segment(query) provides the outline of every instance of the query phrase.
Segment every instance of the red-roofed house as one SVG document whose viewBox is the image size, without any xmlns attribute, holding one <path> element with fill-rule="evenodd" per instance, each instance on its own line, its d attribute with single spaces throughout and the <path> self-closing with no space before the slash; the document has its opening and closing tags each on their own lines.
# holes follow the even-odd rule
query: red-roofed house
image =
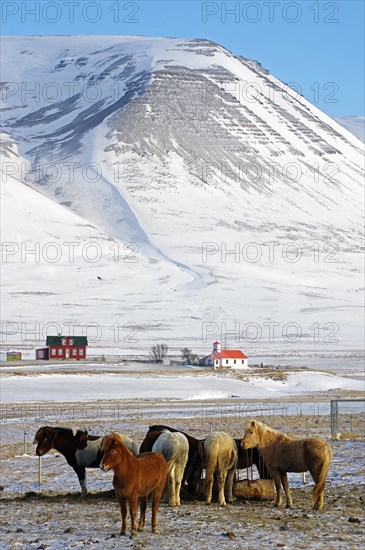
<svg viewBox="0 0 365 550">
<path fill-rule="evenodd" d="M 207 366 L 215 368 L 219 367 L 244 368 L 248 367 L 248 359 L 246 355 L 240 350 L 221 350 L 221 342 L 214 342 L 213 346 L 213 350 L 211 354 L 205 357 L 198 363 L 202 366 Z"/>
</svg>

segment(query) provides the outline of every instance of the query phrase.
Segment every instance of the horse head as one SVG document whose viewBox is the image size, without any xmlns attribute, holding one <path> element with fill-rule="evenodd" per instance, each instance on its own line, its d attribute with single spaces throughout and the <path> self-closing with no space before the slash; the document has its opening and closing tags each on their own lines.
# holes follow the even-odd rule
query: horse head
<svg viewBox="0 0 365 550">
<path fill-rule="evenodd" d="M 252 421 L 248 423 L 246 428 L 245 433 L 241 442 L 241 447 L 245 450 L 257 447 L 259 443 L 260 438 L 259 429 L 259 423 L 253 419 Z"/>
<path fill-rule="evenodd" d="M 124 446 L 121 439 L 119 435 L 115 433 L 112 433 L 104 438 L 101 448 L 102 458 L 100 465 L 101 469 L 106 472 L 110 470 L 115 468 L 116 464 L 120 461 L 121 455 L 121 450 Z"/>
<path fill-rule="evenodd" d="M 54 428 L 47 426 L 41 428 L 36 432 L 35 437 L 33 443 L 37 445 L 36 450 L 36 455 L 41 456 L 49 452 L 53 448 L 53 444 L 55 432 Z"/>
</svg>

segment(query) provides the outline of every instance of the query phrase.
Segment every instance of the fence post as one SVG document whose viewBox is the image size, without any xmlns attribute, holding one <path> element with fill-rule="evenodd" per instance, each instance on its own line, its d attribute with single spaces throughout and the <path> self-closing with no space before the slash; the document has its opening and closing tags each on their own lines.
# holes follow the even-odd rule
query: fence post
<svg viewBox="0 0 365 550">
<path fill-rule="evenodd" d="M 24 431 L 23 438 L 23 454 L 26 454 L 26 433 L 28 432 Z"/>
<path fill-rule="evenodd" d="M 337 439 L 338 429 L 338 400 L 331 400 L 330 402 L 331 426 L 331 438 L 333 439 Z"/>
<path fill-rule="evenodd" d="M 38 480 L 40 486 L 42 483 L 42 458 L 43 457 L 39 456 L 38 467 Z"/>
</svg>

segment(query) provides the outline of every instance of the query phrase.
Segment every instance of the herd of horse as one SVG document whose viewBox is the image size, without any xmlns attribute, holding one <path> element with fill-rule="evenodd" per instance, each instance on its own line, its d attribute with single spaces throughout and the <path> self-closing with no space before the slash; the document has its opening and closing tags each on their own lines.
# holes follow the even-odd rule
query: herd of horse
<svg viewBox="0 0 365 550">
<path fill-rule="evenodd" d="M 222 506 L 235 500 L 233 493 L 234 478 L 237 470 L 256 466 L 261 479 L 273 479 L 276 490 L 276 506 L 282 505 L 281 485 L 285 492 L 287 508 L 293 505 L 286 472 L 310 472 L 315 484 L 313 491 L 314 509 L 323 509 L 325 483 L 332 457 L 331 445 L 319 438 L 295 439 L 256 420 L 248 423 L 243 438 L 237 439 L 222 431 L 212 432 L 204 439 L 198 439 L 187 433 L 162 425 L 150 426 L 141 446 L 124 434 L 113 433 L 106 436 L 93 436 L 82 430 L 59 427 L 42 427 L 37 431 L 34 441 L 37 445 L 36 454 L 41 456 L 54 449 L 61 453 L 76 473 L 80 483 L 82 496 L 87 495 L 86 468 L 100 468 L 104 471 L 114 470 L 113 485 L 121 508 L 122 522 L 121 534 L 127 535 L 127 504 L 129 504 L 131 523 L 131 537 L 135 538 L 137 531 L 143 531 L 148 497 L 152 498 L 152 532 L 157 533 L 157 510 L 164 493 L 171 506 L 179 506 L 181 487 L 185 486 L 193 497 L 197 496 L 202 486 L 206 503 L 211 504 L 214 482 L 218 490 L 218 502 Z M 140 507 L 140 518 L 137 526 L 137 513 L 138 503 Z"/>
</svg>

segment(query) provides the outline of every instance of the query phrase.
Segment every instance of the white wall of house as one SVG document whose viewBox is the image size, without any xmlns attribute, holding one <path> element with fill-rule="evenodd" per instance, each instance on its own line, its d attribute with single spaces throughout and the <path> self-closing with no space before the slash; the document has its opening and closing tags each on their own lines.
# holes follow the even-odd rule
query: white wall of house
<svg viewBox="0 0 365 550">
<path fill-rule="evenodd" d="M 205 366 L 217 368 L 217 367 L 238 368 L 244 368 L 248 367 L 248 359 L 240 359 L 242 358 L 236 359 L 225 359 L 219 360 L 215 360 L 210 356 L 208 356 L 205 360 L 204 364 Z"/>
<path fill-rule="evenodd" d="M 221 360 L 221 364 L 220 366 L 224 367 L 239 368 L 243 368 L 248 366 L 247 363 L 248 363 L 247 359 L 243 359 L 239 358 L 235 359 L 230 358 L 228 359 L 223 359 Z"/>
<path fill-rule="evenodd" d="M 232 365 L 232 368 L 247 368 L 248 366 L 248 360 L 247 358 L 245 359 L 238 359 L 236 364 Z"/>
</svg>

